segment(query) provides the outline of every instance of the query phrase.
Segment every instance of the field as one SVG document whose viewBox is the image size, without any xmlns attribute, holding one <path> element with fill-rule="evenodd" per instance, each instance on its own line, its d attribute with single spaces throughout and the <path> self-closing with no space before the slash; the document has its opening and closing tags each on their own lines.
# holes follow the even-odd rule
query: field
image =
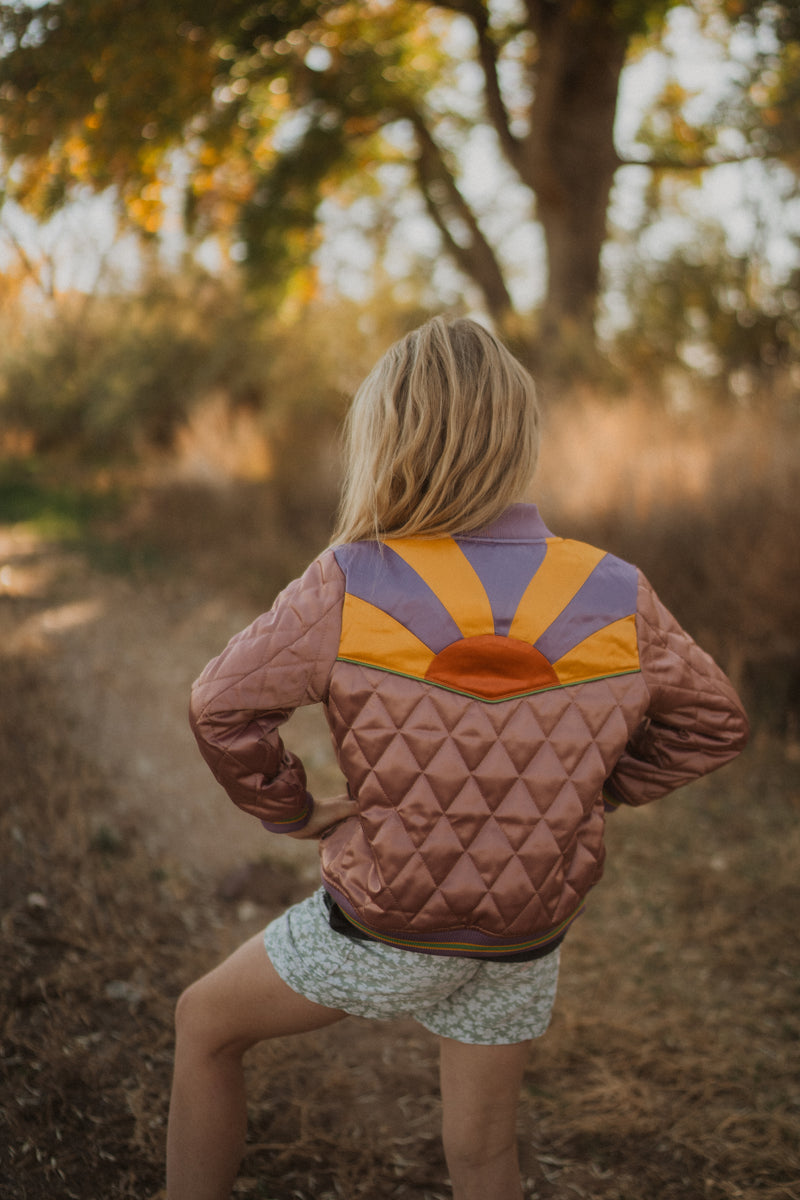
<svg viewBox="0 0 800 1200">
<path fill-rule="evenodd" d="M 10 505 L 1 546 L 0 889 L 2 972 L 0 979 L 0 1194 L 7 1200 L 153 1200 L 161 1194 L 174 1001 L 186 984 L 315 883 L 315 848 L 270 837 L 231 807 L 196 756 L 184 717 L 188 684 L 212 654 L 263 606 L 323 540 L 313 520 L 298 533 L 298 507 L 268 481 L 202 485 L 182 478 L 143 485 L 124 504 L 81 525 L 79 537 L 36 513 L 36 497 Z M 800 1200 L 800 879 L 800 647 L 798 635 L 797 429 L 789 418 L 655 416 L 635 398 L 606 408 L 588 399 L 549 419 L 539 488 L 545 517 L 558 531 L 592 538 L 641 563 L 668 604 L 728 669 L 747 698 L 755 731 L 745 755 L 722 772 L 658 804 L 610 819 L 607 876 L 566 943 L 552 1029 L 532 1050 L 519 1126 L 528 1200 Z M 435 1039 L 411 1022 L 383 1025 L 353 1020 L 329 1030 L 259 1048 L 251 1055 L 251 1143 L 236 1194 L 271 1200 L 437 1200 L 449 1195 L 439 1142 Z M 337 786 L 327 736 L 315 713 L 293 717 L 286 739 L 304 755 L 314 789 Z M 185 449 L 197 458 L 199 432 Z"/>
</svg>

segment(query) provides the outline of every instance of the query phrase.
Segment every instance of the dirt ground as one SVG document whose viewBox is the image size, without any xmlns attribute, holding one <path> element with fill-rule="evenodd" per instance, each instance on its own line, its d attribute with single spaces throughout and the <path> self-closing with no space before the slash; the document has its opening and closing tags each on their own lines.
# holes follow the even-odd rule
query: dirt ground
<svg viewBox="0 0 800 1200">
<path fill-rule="evenodd" d="M 315 846 L 269 835 L 227 801 L 197 754 L 185 717 L 189 684 L 208 659 L 273 597 L 232 585 L 222 543 L 206 564 L 189 569 L 187 556 L 153 569 L 102 570 L 82 550 L 46 543 L 19 526 L 0 533 L 0 891 L 2 974 L 0 985 L 0 1194 L 7 1200 L 153 1198 L 162 1195 L 162 1161 L 175 999 L 185 985 L 317 881 Z M 551 1030 L 533 1051 L 519 1124 L 529 1200 L 593 1197 L 604 1200 L 800 1200 L 800 1154 L 798 878 L 800 771 L 795 748 L 759 735 L 738 764 L 659 807 L 615 816 L 607 878 L 564 951 L 561 989 Z M 435 1039 L 410 1021 L 386 1025 L 353 1020 L 333 1029 L 260 1048 L 252 1055 L 251 1143 L 236 1194 L 274 1200 L 442 1200 L 449 1194 L 439 1142 Z M 312 791 L 333 791 L 339 780 L 321 715 L 306 710 L 292 718 L 286 738 L 307 764 Z"/>
</svg>

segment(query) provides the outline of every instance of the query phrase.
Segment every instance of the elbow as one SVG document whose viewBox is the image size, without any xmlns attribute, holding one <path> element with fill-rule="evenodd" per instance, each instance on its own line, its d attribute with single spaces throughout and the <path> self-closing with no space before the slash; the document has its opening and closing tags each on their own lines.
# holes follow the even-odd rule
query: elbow
<svg viewBox="0 0 800 1200">
<path fill-rule="evenodd" d="M 749 718 L 743 707 L 738 712 L 738 719 L 734 724 L 734 728 L 732 732 L 732 748 L 734 753 L 738 754 L 743 750 L 749 741 L 751 729 Z"/>
<path fill-rule="evenodd" d="M 713 770 L 720 766 L 724 765 L 738 756 L 743 750 L 748 742 L 750 734 L 750 725 L 748 717 L 743 708 L 738 708 L 729 715 L 723 726 L 716 731 L 708 741 L 707 750 L 709 761 L 709 770 Z"/>
<path fill-rule="evenodd" d="M 734 693 L 730 696 L 727 718 L 721 731 L 727 748 L 731 757 L 741 752 L 747 744 L 750 736 L 750 722 L 746 711 L 739 697 Z"/>
<path fill-rule="evenodd" d="M 206 690 L 201 686 L 200 679 L 192 685 L 189 699 L 188 712 L 189 725 L 197 741 L 202 744 L 205 739 L 203 731 L 207 728 L 212 715 Z"/>
<path fill-rule="evenodd" d="M 203 706 L 196 686 L 193 686 L 190 695 L 188 709 L 188 718 L 190 726 L 196 737 L 202 718 Z"/>
</svg>

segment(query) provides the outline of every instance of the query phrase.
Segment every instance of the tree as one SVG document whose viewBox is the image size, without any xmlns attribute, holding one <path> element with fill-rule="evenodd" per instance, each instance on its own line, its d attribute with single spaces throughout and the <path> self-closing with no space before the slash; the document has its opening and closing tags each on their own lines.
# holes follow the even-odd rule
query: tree
<svg viewBox="0 0 800 1200">
<path fill-rule="evenodd" d="M 39 214 L 48 214 L 81 188 L 114 188 L 131 221 L 149 236 L 160 227 L 166 166 L 181 151 L 187 224 L 196 236 L 224 228 L 241 247 L 246 267 L 261 284 L 283 281 L 314 252 L 320 197 L 337 190 L 377 188 L 382 163 L 406 163 L 447 253 L 479 289 L 488 312 L 502 325 L 513 311 L 506 270 L 462 184 L 459 155 L 466 133 L 481 121 L 490 128 L 510 172 L 527 190 L 544 235 L 549 270 L 540 322 L 541 343 L 556 328 L 591 342 L 610 192 L 621 160 L 613 138 L 620 74 L 634 47 L 657 39 L 676 0 L 361 0 L 171 0 L 53 0 L 34 9 L 19 1 L 0 5 L 0 31 L 4 45 L 0 146 L 10 167 L 6 192 Z M 798 154 L 800 28 L 792 0 L 692 0 L 703 19 L 769 32 L 772 41 L 754 56 L 751 76 L 726 114 L 741 136 L 734 157 Z M 654 169 L 695 170 L 730 157 L 719 128 L 692 129 L 674 92 L 662 98 L 669 134 L 645 136 L 645 163 Z"/>
<path fill-rule="evenodd" d="M 712 223 L 700 231 L 702 235 L 689 247 L 676 247 L 666 259 L 637 264 L 626 280 L 628 304 L 632 315 L 631 326 L 618 336 L 615 349 L 638 368 L 643 377 L 659 380 L 668 364 L 687 366 L 703 378 L 709 396 L 751 399 L 763 391 L 775 396 L 781 376 L 788 378 L 792 365 L 800 361 L 800 269 L 795 268 L 780 288 L 767 278 L 768 266 L 759 256 L 730 253 L 720 227 Z"/>
</svg>

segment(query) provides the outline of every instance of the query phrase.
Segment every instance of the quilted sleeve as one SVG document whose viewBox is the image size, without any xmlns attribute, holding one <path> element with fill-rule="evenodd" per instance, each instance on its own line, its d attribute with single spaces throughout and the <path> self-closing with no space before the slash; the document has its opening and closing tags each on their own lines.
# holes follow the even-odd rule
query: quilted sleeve
<svg viewBox="0 0 800 1200">
<path fill-rule="evenodd" d="M 319 702 L 326 694 L 331 670 L 338 650 L 344 578 L 331 552 L 326 552 L 279 595 L 272 608 L 231 640 L 221 655 L 210 662 L 192 687 L 190 722 L 202 754 L 216 778 L 237 806 L 260 818 L 269 830 L 289 833 L 303 828 L 310 818 L 313 802 L 307 791 L 305 771 L 299 759 L 284 748 L 278 729 L 298 706 Z"/>
<path fill-rule="evenodd" d="M 619 803 L 643 805 L 725 764 L 743 750 L 749 731 L 747 716 L 731 683 L 709 655 L 699 647 L 661 603 L 645 578 L 639 573 L 637 626 L 641 667 L 649 698 L 645 719 L 632 736 L 606 784 L 604 794 L 611 807 Z"/>
</svg>

